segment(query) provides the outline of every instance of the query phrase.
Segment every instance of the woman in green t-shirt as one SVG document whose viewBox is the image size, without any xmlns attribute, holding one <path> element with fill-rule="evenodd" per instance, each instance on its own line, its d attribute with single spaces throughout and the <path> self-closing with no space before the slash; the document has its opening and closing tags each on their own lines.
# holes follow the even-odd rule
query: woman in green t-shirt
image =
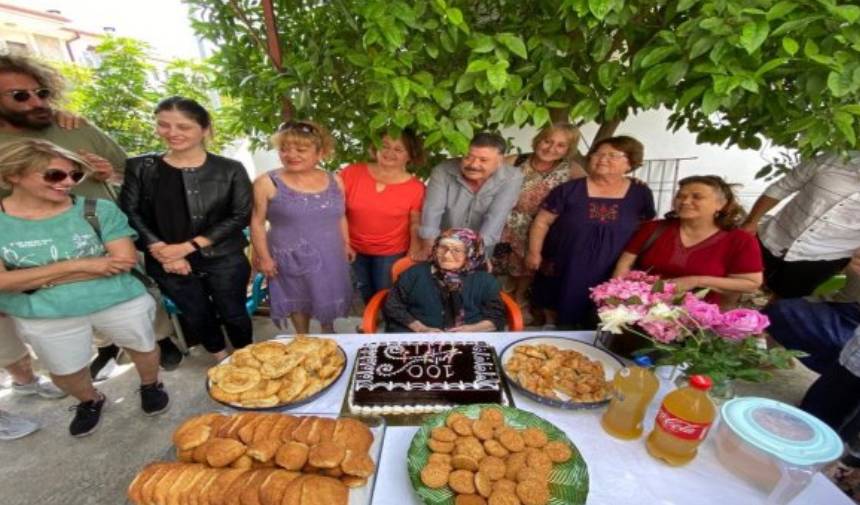
<svg viewBox="0 0 860 505">
<path fill-rule="evenodd" d="M 92 168 L 80 157 L 47 141 L 36 139 L 22 139 L 5 143 L 0 150 L 0 184 L 11 189 L 11 195 L 0 200 L 0 311 L 12 317 L 19 335 L 28 342 L 50 371 L 52 380 L 61 389 L 80 401 L 69 429 L 72 436 L 86 436 L 98 427 L 105 396 L 93 387 L 88 367 L 92 352 L 93 329 L 97 329 L 128 352 L 140 375 L 142 408 L 147 415 L 161 414 L 169 408 L 169 398 L 158 378 L 158 357 L 152 324 L 156 305 L 140 281 L 129 273 L 138 260 L 133 242 L 135 235 L 125 216 L 113 202 L 98 199 L 94 208 L 99 230 L 85 216 L 86 199 L 72 197 L 71 190 Z"/>
</svg>

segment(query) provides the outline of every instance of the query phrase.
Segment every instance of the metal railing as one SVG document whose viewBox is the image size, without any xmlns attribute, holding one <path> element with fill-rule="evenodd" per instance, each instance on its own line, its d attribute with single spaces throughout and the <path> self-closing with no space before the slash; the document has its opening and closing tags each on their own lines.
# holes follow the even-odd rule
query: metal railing
<svg viewBox="0 0 860 505">
<path fill-rule="evenodd" d="M 643 181 L 652 189 L 654 198 L 658 218 L 670 210 L 671 210 L 673 197 L 677 189 L 679 171 L 681 162 L 687 160 L 692 160 L 697 158 L 691 157 L 685 158 L 653 159 L 644 161 L 642 166 L 632 174 Z"/>
</svg>

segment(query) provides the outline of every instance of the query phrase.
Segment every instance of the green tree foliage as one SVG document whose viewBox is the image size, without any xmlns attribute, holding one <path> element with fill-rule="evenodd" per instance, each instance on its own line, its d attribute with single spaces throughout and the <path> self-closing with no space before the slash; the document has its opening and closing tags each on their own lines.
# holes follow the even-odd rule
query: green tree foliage
<svg viewBox="0 0 860 505">
<path fill-rule="evenodd" d="M 154 130 L 153 111 L 160 98 L 178 94 L 195 99 L 212 112 L 215 125 L 220 126 L 223 118 L 224 126 L 220 128 L 209 148 L 217 152 L 223 145 L 236 137 L 235 107 L 214 107 L 211 81 L 214 72 L 206 63 L 175 59 L 164 68 L 163 79 L 158 79 L 148 54 L 149 48 L 144 42 L 128 38 L 108 37 L 94 49 L 101 63 L 93 69 L 64 63 L 60 69 L 70 86 L 64 106 L 100 127 L 131 155 L 164 149 Z"/>
<path fill-rule="evenodd" d="M 281 96 L 290 101 L 299 117 L 316 118 L 337 131 L 343 160 L 362 156 L 361 147 L 384 131 L 395 132 L 410 125 L 423 133 L 431 150 L 463 153 L 474 130 L 527 125 L 542 126 L 554 119 L 601 122 L 600 135 L 611 134 L 620 121 L 636 111 L 665 107 L 672 111 L 670 124 L 697 132 L 699 141 L 756 148 L 764 138 L 780 146 L 799 149 L 803 154 L 855 148 L 860 104 L 860 6 L 836 0 L 412 0 L 337 0 L 331 1 L 273 0 L 283 61 L 277 66 L 269 54 L 264 12 L 259 0 L 184 0 L 190 5 L 196 32 L 215 45 L 216 86 L 241 104 L 243 125 L 248 135 L 268 135 L 280 120 Z"/>
</svg>

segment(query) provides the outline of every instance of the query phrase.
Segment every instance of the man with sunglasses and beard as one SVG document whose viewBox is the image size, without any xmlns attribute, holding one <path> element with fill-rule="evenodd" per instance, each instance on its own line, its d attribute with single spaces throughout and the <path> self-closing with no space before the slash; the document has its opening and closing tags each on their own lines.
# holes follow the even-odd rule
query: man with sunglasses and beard
<svg viewBox="0 0 860 505">
<path fill-rule="evenodd" d="M 467 228 L 479 233 L 489 254 L 499 240 L 504 226 L 521 190 L 523 175 L 521 170 L 505 163 L 506 141 L 496 133 L 482 132 L 475 135 L 470 142 L 468 153 L 464 158 L 444 161 L 433 169 L 428 185 L 423 206 L 419 235 L 423 240 L 421 257 L 428 258 L 434 240 L 442 230 L 453 228 Z"/>
<path fill-rule="evenodd" d="M 46 140 L 78 154 L 95 169 L 87 178 L 75 187 L 75 194 L 87 197 L 116 199 L 116 192 L 112 184 L 119 184 L 127 155 L 112 139 L 96 127 L 85 122 L 72 129 L 61 128 L 57 123 L 54 105 L 60 98 L 64 83 L 57 71 L 24 55 L 5 54 L 0 56 L 0 143 L 19 138 L 38 138 Z"/>
</svg>

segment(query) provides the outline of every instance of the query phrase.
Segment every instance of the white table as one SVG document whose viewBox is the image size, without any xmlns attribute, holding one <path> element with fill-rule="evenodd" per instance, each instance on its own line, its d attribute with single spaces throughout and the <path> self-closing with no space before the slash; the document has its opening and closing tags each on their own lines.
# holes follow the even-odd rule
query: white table
<svg viewBox="0 0 860 505">
<path fill-rule="evenodd" d="M 517 408 L 529 411 L 551 422 L 566 433 L 580 451 L 588 467 L 589 479 L 588 505 L 615 505 L 633 503 L 644 505 L 687 505 L 722 503 L 726 505 L 762 504 L 765 498 L 763 493 L 726 470 L 716 458 L 712 433 L 700 448 L 698 457 L 685 467 L 672 468 L 656 460 L 645 451 L 644 438 L 628 442 L 617 440 L 605 434 L 598 423 L 602 410 L 584 410 L 570 411 L 544 406 L 513 391 Z M 386 432 L 372 505 L 422 505 L 411 488 L 406 468 L 406 454 L 417 427 L 389 427 Z M 289 411 L 293 413 L 339 413 L 352 369 L 355 354 L 361 343 L 373 341 L 428 340 L 450 339 L 451 335 L 385 334 L 372 335 L 354 334 L 331 335 L 347 353 L 348 363 L 344 373 L 333 387 L 314 402 Z M 817 474 L 809 487 L 792 501 L 791 505 L 853 505 L 851 501 L 823 475 Z M 563 336 L 592 343 L 593 332 L 519 332 L 515 333 L 481 333 L 456 335 L 457 340 L 484 340 L 495 346 L 498 353 L 511 342 L 533 335 Z M 652 428 L 654 416 L 662 398 L 674 386 L 664 381 L 646 416 L 646 433 Z"/>
</svg>

